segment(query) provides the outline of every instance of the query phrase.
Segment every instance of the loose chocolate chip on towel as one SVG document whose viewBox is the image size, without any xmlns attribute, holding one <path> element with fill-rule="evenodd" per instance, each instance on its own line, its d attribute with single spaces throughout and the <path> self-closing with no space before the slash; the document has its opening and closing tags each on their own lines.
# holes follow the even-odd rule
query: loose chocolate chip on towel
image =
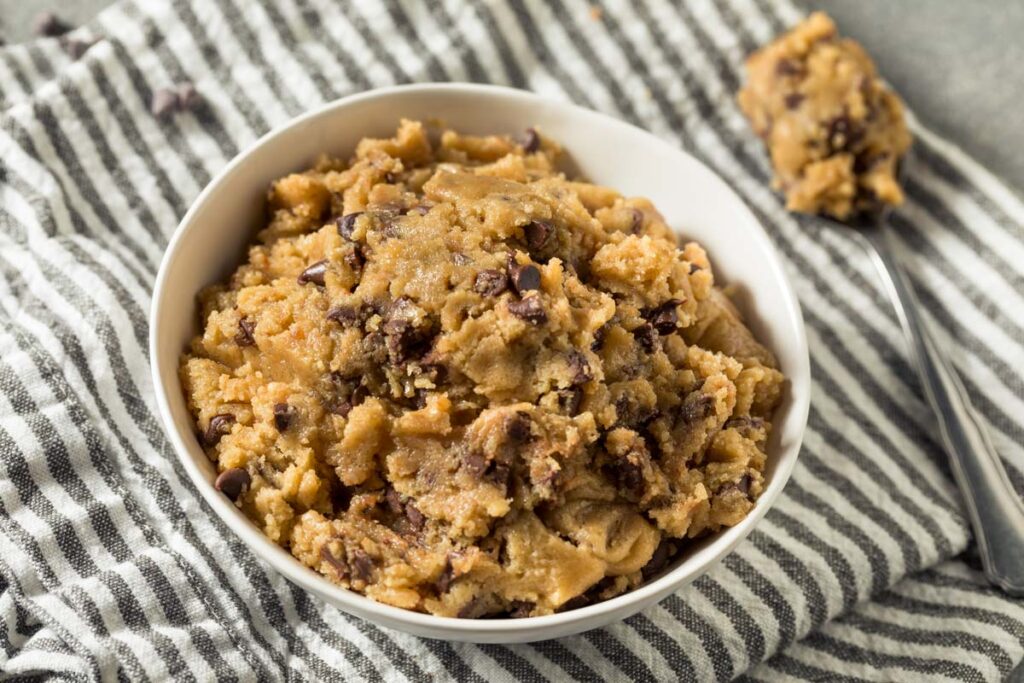
<svg viewBox="0 0 1024 683">
<path fill-rule="evenodd" d="M 165 118 L 177 108 L 178 99 L 176 91 L 164 88 L 156 90 L 153 94 L 150 103 L 150 112 L 157 118 Z"/>
<path fill-rule="evenodd" d="M 308 283 L 312 283 L 321 287 L 325 286 L 325 276 L 328 266 L 328 260 L 321 260 L 309 266 L 298 276 L 297 280 L 299 284 L 303 285 Z"/>
<path fill-rule="evenodd" d="M 55 13 L 47 11 L 37 15 L 33 21 L 32 26 L 33 33 L 38 36 L 49 37 L 59 36 L 71 30 L 72 26 L 59 18 Z"/>
<path fill-rule="evenodd" d="M 214 486 L 216 490 L 222 493 L 232 501 L 236 501 L 245 489 L 251 482 L 251 478 L 249 474 L 245 469 L 239 468 L 229 468 L 220 473 L 214 482 Z"/>
<path fill-rule="evenodd" d="M 176 89 L 177 103 L 177 107 L 179 111 L 189 111 L 194 110 L 202 104 L 203 100 L 202 96 L 195 87 L 193 83 L 187 81 L 179 84 Z"/>
</svg>

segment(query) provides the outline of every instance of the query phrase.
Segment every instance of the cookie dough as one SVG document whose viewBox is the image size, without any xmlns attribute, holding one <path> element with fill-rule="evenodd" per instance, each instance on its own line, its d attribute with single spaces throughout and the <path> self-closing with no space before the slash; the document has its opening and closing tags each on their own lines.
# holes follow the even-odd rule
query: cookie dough
<svg viewBox="0 0 1024 683">
<path fill-rule="evenodd" d="M 785 192 L 787 209 L 803 213 L 827 214 L 841 220 L 878 210 L 882 205 L 899 205 L 904 197 L 897 179 L 897 165 L 911 143 L 900 98 L 879 79 L 874 63 L 859 44 L 852 40 L 839 37 L 832 19 L 818 11 L 773 42 L 751 55 L 746 62 L 747 83 L 738 95 L 739 104 L 757 134 L 766 142 L 774 169 L 774 187 Z"/>
<path fill-rule="evenodd" d="M 384 603 L 440 615 L 467 617 L 543 615 L 614 596 L 658 573 L 691 539 L 740 522 L 761 493 L 771 415 L 784 385 L 772 354 L 755 340 L 715 280 L 707 255 L 695 242 L 680 246 L 652 203 L 559 174 L 559 146 L 532 130 L 521 138 L 464 135 L 405 120 L 391 139 L 362 139 L 350 162 L 324 156 L 313 168 L 274 181 L 268 195 L 268 221 L 230 281 L 207 289 L 200 297 L 202 331 L 181 361 L 180 375 L 202 444 L 220 472 L 215 484 L 269 537 L 327 579 Z"/>
</svg>

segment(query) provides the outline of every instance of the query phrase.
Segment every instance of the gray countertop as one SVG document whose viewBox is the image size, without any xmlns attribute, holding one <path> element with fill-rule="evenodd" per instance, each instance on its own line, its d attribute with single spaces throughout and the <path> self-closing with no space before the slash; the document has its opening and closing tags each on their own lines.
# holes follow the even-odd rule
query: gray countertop
<svg viewBox="0 0 1024 683">
<path fill-rule="evenodd" d="M 1019 108 L 1024 104 L 1024 41 L 1024 3 L 1017 0 L 899 0 L 801 0 L 804 7 L 825 9 L 838 23 L 842 32 L 862 42 L 875 58 L 883 75 L 904 97 L 923 123 L 955 142 L 1019 191 L 1024 191 L 1024 129 Z M 74 23 L 86 22 L 110 0 L 67 0 L 51 3 L 16 0 L 0 0 L 0 35 L 10 42 L 28 38 L 32 19 L 42 9 L 59 7 L 61 16 Z"/>
</svg>

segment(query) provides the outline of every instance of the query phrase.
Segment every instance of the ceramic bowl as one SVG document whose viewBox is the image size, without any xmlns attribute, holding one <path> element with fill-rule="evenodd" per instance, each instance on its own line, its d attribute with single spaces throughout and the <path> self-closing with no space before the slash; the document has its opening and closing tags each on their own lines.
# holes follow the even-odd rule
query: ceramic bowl
<svg viewBox="0 0 1024 683">
<path fill-rule="evenodd" d="M 808 412 L 810 377 L 807 344 L 799 305 L 767 234 L 737 195 L 710 169 L 672 144 L 614 118 L 526 92 L 491 86 L 460 84 L 426 84 L 375 90 L 332 102 L 268 133 L 227 165 L 200 194 L 171 238 L 156 281 L 150 316 L 150 349 L 155 393 L 163 424 L 179 458 L 210 507 L 257 555 L 291 581 L 342 610 L 378 624 L 426 637 L 475 642 L 525 642 L 562 636 L 606 625 L 652 605 L 702 574 L 732 550 L 757 525 L 782 491 L 797 459 Z M 464 133 L 519 133 L 533 125 L 564 146 L 578 172 L 593 182 L 651 199 L 673 228 L 707 248 L 718 281 L 737 286 L 737 302 L 758 339 L 775 353 L 788 380 L 784 399 L 776 413 L 768 452 L 767 485 L 752 512 L 738 525 L 694 543 L 661 575 L 629 593 L 590 606 L 553 615 L 520 619 L 468 620 L 433 616 L 384 605 L 330 583 L 266 538 L 231 502 L 212 487 L 216 469 L 199 446 L 177 371 L 182 352 L 198 328 L 196 295 L 205 286 L 224 279 L 238 266 L 264 214 L 265 192 L 271 180 L 308 167 L 322 151 L 346 157 L 362 137 L 391 135 L 400 118 L 439 120 Z"/>
</svg>

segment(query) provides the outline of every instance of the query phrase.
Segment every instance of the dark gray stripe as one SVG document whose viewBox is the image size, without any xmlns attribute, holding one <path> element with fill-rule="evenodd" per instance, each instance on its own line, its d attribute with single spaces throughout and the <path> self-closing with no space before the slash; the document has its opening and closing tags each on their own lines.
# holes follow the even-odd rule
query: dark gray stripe
<svg viewBox="0 0 1024 683">
<path fill-rule="evenodd" d="M 727 588 L 713 578 L 711 574 L 705 574 L 696 580 L 693 585 L 730 621 L 733 627 L 743 640 L 749 664 L 760 662 L 766 654 L 766 648 L 764 634 L 749 612 L 733 596 Z"/>
<path fill-rule="evenodd" d="M 824 669 L 797 660 L 786 654 L 780 654 L 769 660 L 767 665 L 781 673 L 803 680 L 842 683 L 866 683 L 870 680 L 837 672 L 834 668 Z M 744 677 L 737 680 L 744 681 L 748 679 Z"/>
<path fill-rule="evenodd" d="M 503 69 L 507 77 L 507 82 L 518 88 L 524 89 L 528 87 L 528 80 L 514 52 L 511 48 L 507 38 L 500 28 L 489 6 L 479 0 L 470 0 L 469 4 L 484 27 L 498 54 Z"/>
<path fill-rule="evenodd" d="M 446 70 L 427 46 L 421 39 L 413 27 L 413 23 L 401 5 L 393 0 L 385 0 L 380 4 L 384 6 L 397 32 L 412 51 L 422 57 L 426 66 L 426 71 L 429 78 L 425 79 L 418 78 L 415 80 L 425 80 L 442 81 L 449 80 L 449 76 Z M 376 31 L 379 36 L 384 31 Z M 383 27 L 375 26 L 375 30 Z"/>
<path fill-rule="evenodd" d="M 724 642 L 717 631 L 688 604 L 676 594 L 672 594 L 666 600 L 662 602 L 662 606 L 678 621 L 686 626 L 701 642 L 714 670 L 716 680 L 723 681 L 730 680 L 735 674 L 734 663 Z"/>
<path fill-rule="evenodd" d="M 262 1 L 258 3 L 267 16 L 268 22 L 274 31 L 283 48 L 291 54 L 303 68 L 304 71 L 316 87 L 323 101 L 328 101 L 338 97 L 339 89 L 328 79 L 313 59 L 306 54 L 304 43 L 295 32 L 292 26 L 285 18 L 275 3 Z"/>
<path fill-rule="evenodd" d="M 27 78 L 22 67 L 17 61 L 14 50 L 6 49 L 0 49 L 0 59 L 3 59 L 5 65 L 14 77 L 22 93 L 18 94 L 23 96 L 31 93 L 33 89 Z M 8 94 L 7 101 L 11 99 Z"/>
<path fill-rule="evenodd" d="M 581 637 L 588 641 L 610 662 L 619 669 L 632 681 L 649 681 L 653 683 L 656 680 L 652 671 L 638 655 L 626 648 L 622 642 L 612 635 L 610 629 L 602 628 L 584 632 Z"/>
<path fill-rule="evenodd" d="M 696 671 L 693 663 L 689 656 L 677 642 L 642 612 L 629 618 L 624 622 L 633 629 L 646 641 L 659 652 L 668 664 L 670 668 L 678 674 L 678 679 L 684 681 L 696 680 Z"/>
<path fill-rule="evenodd" d="M 518 653 L 516 647 L 490 644 L 480 644 L 475 646 L 513 675 L 515 681 L 528 681 L 532 683 L 547 683 L 548 679 L 526 659 Z"/>
<path fill-rule="evenodd" d="M 456 30 L 460 17 L 473 10 L 468 4 L 460 6 L 458 15 L 454 16 L 449 12 L 445 3 L 441 0 L 437 2 L 426 2 L 425 7 L 439 27 L 449 29 L 448 37 L 460 60 L 463 69 L 470 81 L 481 83 L 494 82 L 485 71 L 474 50 L 467 41 L 461 30 Z"/>
<path fill-rule="evenodd" d="M 408 83 L 415 79 L 399 64 L 385 47 L 387 43 L 370 38 L 366 38 L 374 33 L 360 11 L 359 2 L 344 8 L 348 10 L 344 13 L 344 17 L 356 33 L 364 37 L 369 48 L 376 60 L 380 63 L 392 74 L 395 83 Z"/>
</svg>

